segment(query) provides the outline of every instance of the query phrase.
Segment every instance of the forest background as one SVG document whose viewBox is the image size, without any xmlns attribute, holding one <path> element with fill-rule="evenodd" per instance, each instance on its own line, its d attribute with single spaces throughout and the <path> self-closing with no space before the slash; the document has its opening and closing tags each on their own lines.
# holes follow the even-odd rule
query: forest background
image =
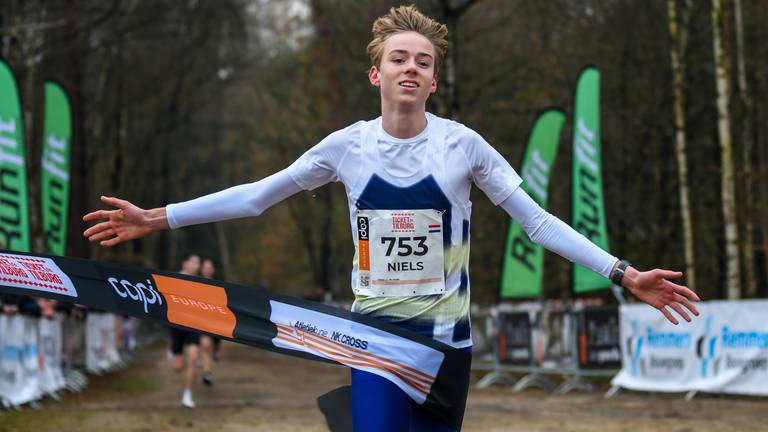
<svg viewBox="0 0 768 432">
<path fill-rule="evenodd" d="M 379 116 L 380 98 L 365 76 L 370 63 L 365 51 L 373 20 L 398 3 L 386 0 L 108 0 L 3 0 L 0 4 L 0 52 L 18 78 L 24 114 L 34 250 L 44 251 L 38 204 L 44 80 L 55 79 L 69 92 L 74 114 L 73 162 L 68 255 L 174 270 L 184 250 L 212 256 L 220 263 L 220 278 L 305 296 L 318 286 L 330 290 L 336 299 L 350 299 L 349 275 L 353 253 L 345 194 L 338 182 L 291 198 L 258 217 L 164 232 L 108 250 L 92 246 L 82 237 L 82 214 L 100 207 L 99 195 L 120 196 L 148 209 L 259 179 L 286 166 L 329 133 L 361 119 Z M 420 10 L 450 26 L 450 55 L 439 75 L 439 91 L 430 99 L 427 109 L 475 128 L 517 169 L 536 115 L 548 106 L 561 106 L 568 115 L 550 185 L 549 211 L 566 221 L 570 220 L 572 113 L 575 82 L 583 66 L 594 65 L 601 69 L 601 142 L 610 252 L 637 263 L 639 268 L 664 267 L 686 271 L 686 281 L 706 299 L 768 296 L 768 38 L 768 3 L 756 0 L 416 0 Z M 473 192 L 471 276 L 474 302 L 495 303 L 509 218 L 476 188 Z M 546 298 L 570 298 L 570 262 L 547 253 L 544 288 Z"/>
</svg>

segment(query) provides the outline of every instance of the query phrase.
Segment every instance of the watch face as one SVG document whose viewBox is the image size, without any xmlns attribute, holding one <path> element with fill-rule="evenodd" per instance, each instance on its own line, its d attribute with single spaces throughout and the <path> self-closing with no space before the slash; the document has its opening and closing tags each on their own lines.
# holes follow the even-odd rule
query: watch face
<svg viewBox="0 0 768 432">
<path fill-rule="evenodd" d="M 613 283 L 620 286 L 621 285 L 620 283 L 624 275 L 624 270 L 620 267 L 618 267 L 614 272 L 614 273 L 611 279 Z"/>
</svg>

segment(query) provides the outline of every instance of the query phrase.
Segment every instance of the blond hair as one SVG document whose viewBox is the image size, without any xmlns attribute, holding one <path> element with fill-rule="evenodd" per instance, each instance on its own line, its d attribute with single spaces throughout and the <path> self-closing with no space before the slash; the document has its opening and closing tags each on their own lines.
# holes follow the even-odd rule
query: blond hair
<svg viewBox="0 0 768 432">
<path fill-rule="evenodd" d="M 448 44 L 446 38 L 448 31 L 446 26 L 422 14 L 415 5 L 392 7 L 387 14 L 376 19 L 372 27 L 373 40 L 368 44 L 367 49 L 372 65 L 380 67 L 385 41 L 391 35 L 403 32 L 415 32 L 427 38 L 432 44 L 435 50 L 435 69 L 435 76 L 447 52 Z"/>
</svg>

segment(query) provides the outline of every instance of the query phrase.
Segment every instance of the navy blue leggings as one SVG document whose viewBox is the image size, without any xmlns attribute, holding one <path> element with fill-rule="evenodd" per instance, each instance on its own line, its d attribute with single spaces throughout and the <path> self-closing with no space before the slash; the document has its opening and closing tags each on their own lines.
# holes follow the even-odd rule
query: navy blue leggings
<svg viewBox="0 0 768 432">
<path fill-rule="evenodd" d="M 445 425 L 422 410 L 416 409 L 417 405 L 409 396 L 393 383 L 382 377 L 368 372 L 351 369 L 353 428 L 354 432 L 455 432 L 456 430 Z M 462 350 L 471 353 L 471 347 Z"/>
</svg>

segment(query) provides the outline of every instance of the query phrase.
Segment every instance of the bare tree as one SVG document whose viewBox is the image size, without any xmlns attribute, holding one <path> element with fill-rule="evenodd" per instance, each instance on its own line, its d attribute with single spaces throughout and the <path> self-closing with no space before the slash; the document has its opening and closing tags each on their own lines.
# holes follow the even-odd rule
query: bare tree
<svg viewBox="0 0 768 432">
<path fill-rule="evenodd" d="M 670 57 L 673 77 L 674 95 L 675 139 L 675 151 L 678 173 L 680 208 L 683 228 L 686 271 L 686 283 L 690 288 L 695 290 L 695 268 L 694 243 L 690 203 L 690 193 L 688 181 L 688 165 L 686 151 L 685 96 L 684 92 L 685 70 L 684 56 L 687 46 L 692 0 L 686 0 L 680 23 L 678 23 L 676 0 L 667 0 L 668 24 L 670 39 L 669 53 Z"/>
<path fill-rule="evenodd" d="M 444 115 L 449 118 L 457 120 L 460 118 L 461 108 L 459 96 L 459 89 L 456 78 L 458 65 L 458 21 L 468 8 L 477 2 L 477 0 L 462 0 L 457 4 L 448 0 L 440 0 L 440 6 L 448 32 L 448 50 L 443 67 L 445 80 L 443 81 L 446 95 L 446 107 Z"/>
<path fill-rule="evenodd" d="M 753 127 L 754 105 L 746 77 L 743 15 L 742 0 L 734 0 L 735 18 L 737 79 L 740 100 L 743 105 L 743 113 L 741 117 L 740 137 L 742 148 L 743 177 L 742 182 L 744 193 L 744 219 L 743 223 L 744 229 L 742 242 L 745 277 L 745 296 L 750 297 L 757 295 L 757 283 L 755 275 L 755 267 L 753 246 L 754 230 L 753 218 L 755 211 L 753 188 L 754 176 L 752 171 L 754 144 Z"/>
<path fill-rule="evenodd" d="M 718 116 L 718 130 L 721 160 L 721 193 L 723 217 L 725 232 L 726 274 L 726 290 L 728 299 L 737 299 L 741 297 L 740 283 L 741 279 L 740 274 L 741 270 L 738 237 L 738 225 L 736 211 L 733 151 L 729 105 L 730 96 L 728 66 L 728 55 L 724 46 L 722 34 L 723 20 L 723 10 L 721 0 L 712 0 L 711 16 L 712 20 L 714 62 L 717 97 L 716 101 Z"/>
</svg>

